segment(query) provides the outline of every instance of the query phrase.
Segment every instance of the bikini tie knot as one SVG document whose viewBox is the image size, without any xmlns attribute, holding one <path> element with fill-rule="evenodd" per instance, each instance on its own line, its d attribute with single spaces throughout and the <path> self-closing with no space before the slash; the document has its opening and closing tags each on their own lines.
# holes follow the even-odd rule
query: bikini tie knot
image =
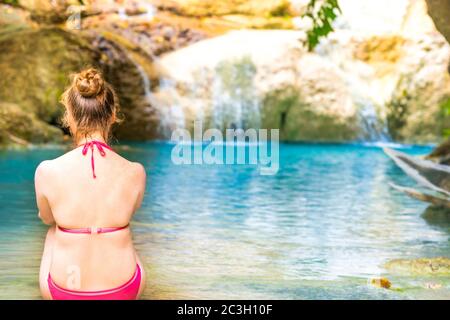
<svg viewBox="0 0 450 320">
<path fill-rule="evenodd" d="M 94 146 L 95 146 L 103 158 L 106 154 L 104 148 L 111 150 L 112 150 L 112 148 L 106 144 L 102 142 L 94 140 L 88 142 L 86 142 L 83 147 L 82 152 L 83 155 L 87 155 L 88 149 L 91 149 L 91 164 L 94 180 L 96 177 L 95 172 L 94 151 Z"/>
</svg>

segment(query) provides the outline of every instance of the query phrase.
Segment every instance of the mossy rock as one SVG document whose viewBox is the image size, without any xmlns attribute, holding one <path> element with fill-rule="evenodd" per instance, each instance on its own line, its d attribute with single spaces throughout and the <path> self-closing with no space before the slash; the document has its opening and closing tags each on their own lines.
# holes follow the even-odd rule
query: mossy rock
<svg viewBox="0 0 450 320">
<path fill-rule="evenodd" d="M 33 114 L 23 110 L 21 107 L 15 104 L 0 102 L 0 145 L 2 145 L 36 143 L 55 142 L 62 142 L 63 136 L 63 132 L 59 129 L 40 120 Z"/>
<path fill-rule="evenodd" d="M 63 108 L 59 103 L 60 96 L 69 82 L 69 75 L 88 65 L 95 65 L 99 55 L 91 48 L 89 44 L 80 37 L 56 28 L 49 29 L 31 30 L 9 34 L 0 40 L 0 68 L 2 75 L 0 79 L 0 101 L 4 101 L 19 104 L 24 111 L 35 115 L 42 121 L 53 124 L 57 124 L 63 112 Z"/>
<path fill-rule="evenodd" d="M 430 258 L 408 259 L 395 259 L 387 262 L 384 266 L 388 271 L 400 274 L 417 275 L 450 275 L 450 259 L 445 257 L 439 257 L 435 258 Z"/>
<path fill-rule="evenodd" d="M 126 49 L 119 44 L 109 41 L 97 34 L 74 32 L 68 32 L 58 28 L 44 28 L 36 30 L 28 30 L 0 35 L 0 68 L 2 75 L 0 79 L 0 102 L 6 102 L 18 105 L 23 112 L 45 123 L 52 125 L 59 131 L 61 116 L 65 110 L 59 101 L 64 90 L 70 83 L 70 75 L 90 66 L 97 67 L 103 71 L 106 79 L 117 91 L 125 120 L 115 131 L 115 135 L 119 138 L 130 139 L 146 139 L 155 138 L 157 126 L 153 124 L 152 109 L 145 97 L 143 86 L 142 75 L 126 53 Z"/>
<path fill-rule="evenodd" d="M 356 140 L 360 131 L 357 126 L 358 121 L 355 116 L 348 119 L 339 118 L 334 115 L 316 111 L 308 104 L 303 101 L 295 88 L 287 89 L 270 92 L 263 100 L 262 107 L 262 127 L 268 129 L 280 129 L 280 139 L 286 141 L 306 141 L 329 142 L 339 142 Z"/>
<path fill-rule="evenodd" d="M 445 112 L 444 106 L 449 103 L 450 98 L 444 98 L 441 102 L 431 106 L 412 97 L 406 91 L 402 91 L 400 94 L 387 103 L 387 120 L 389 132 L 393 139 L 400 142 L 411 143 L 430 143 L 442 141 L 445 130 L 449 130 L 450 115 Z"/>
<path fill-rule="evenodd" d="M 171 10 L 181 15 L 197 17 L 214 16 L 220 16 L 232 14 L 241 14 L 253 16 L 276 17 L 293 15 L 293 10 L 289 1 L 287 0 L 230 0 L 226 1 L 208 0 L 175 0 L 162 7 L 166 7 Z"/>
</svg>

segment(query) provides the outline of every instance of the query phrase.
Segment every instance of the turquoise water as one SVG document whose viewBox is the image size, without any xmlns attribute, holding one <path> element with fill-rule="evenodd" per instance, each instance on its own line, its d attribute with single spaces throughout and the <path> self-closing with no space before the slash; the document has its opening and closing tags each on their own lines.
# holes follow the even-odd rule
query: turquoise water
<svg viewBox="0 0 450 320">
<path fill-rule="evenodd" d="M 396 192 L 388 186 L 389 181 L 408 186 L 413 184 L 379 148 L 373 146 L 347 145 L 281 144 L 280 149 L 280 169 L 275 176 L 260 176 L 257 168 L 249 165 L 197 165 L 175 166 L 170 159 L 172 145 L 163 143 L 130 144 L 118 152 L 128 158 L 143 163 L 147 169 L 148 185 L 144 202 L 133 223 L 135 243 L 144 261 L 148 276 L 145 298 L 185 298 L 372 299 L 450 298 L 448 278 L 431 279 L 442 285 L 439 290 L 424 289 L 429 280 L 386 274 L 382 266 L 388 259 L 450 256 L 449 222 L 428 221 L 422 217 L 427 205 Z M 34 199 L 33 173 L 39 161 L 59 156 L 64 150 L 56 148 L 40 148 L 30 151 L 0 151 L 0 299 L 31 299 L 39 297 L 37 276 L 45 229 L 38 219 Z M 387 275 L 397 290 L 378 289 L 367 285 L 368 278 Z M 430 150 L 424 147 L 406 147 L 403 151 L 412 154 L 423 154 Z"/>
</svg>

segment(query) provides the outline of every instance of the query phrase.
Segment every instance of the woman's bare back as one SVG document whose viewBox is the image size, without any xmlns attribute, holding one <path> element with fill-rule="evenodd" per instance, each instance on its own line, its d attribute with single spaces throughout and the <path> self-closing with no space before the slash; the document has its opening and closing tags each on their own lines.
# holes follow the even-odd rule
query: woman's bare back
<svg viewBox="0 0 450 320">
<path fill-rule="evenodd" d="M 95 180 L 91 166 L 91 149 L 83 156 L 81 146 L 56 159 L 42 162 L 36 172 L 36 190 L 41 217 L 49 223 L 55 222 L 57 226 L 65 228 L 93 228 L 126 226 L 141 203 L 145 187 L 145 172 L 142 165 L 128 161 L 113 151 L 105 150 L 106 154 L 103 158 L 94 145 Z M 108 289 L 119 286 L 131 278 L 136 268 L 136 255 L 132 242 L 131 233 L 129 228 L 109 233 L 91 234 L 81 234 L 67 233 L 56 228 L 51 253 L 50 273 L 54 282 L 65 288 L 87 291 Z"/>
</svg>

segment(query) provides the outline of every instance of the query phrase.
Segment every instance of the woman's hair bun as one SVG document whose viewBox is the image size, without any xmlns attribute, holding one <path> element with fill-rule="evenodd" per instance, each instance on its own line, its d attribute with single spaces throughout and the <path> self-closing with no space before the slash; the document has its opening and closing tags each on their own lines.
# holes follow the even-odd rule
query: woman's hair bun
<svg viewBox="0 0 450 320">
<path fill-rule="evenodd" d="M 104 90 L 104 81 L 102 76 L 100 72 L 94 68 L 90 68 L 82 71 L 76 75 L 75 80 L 75 87 L 82 96 L 86 98 L 92 98 L 96 96 Z"/>
</svg>

